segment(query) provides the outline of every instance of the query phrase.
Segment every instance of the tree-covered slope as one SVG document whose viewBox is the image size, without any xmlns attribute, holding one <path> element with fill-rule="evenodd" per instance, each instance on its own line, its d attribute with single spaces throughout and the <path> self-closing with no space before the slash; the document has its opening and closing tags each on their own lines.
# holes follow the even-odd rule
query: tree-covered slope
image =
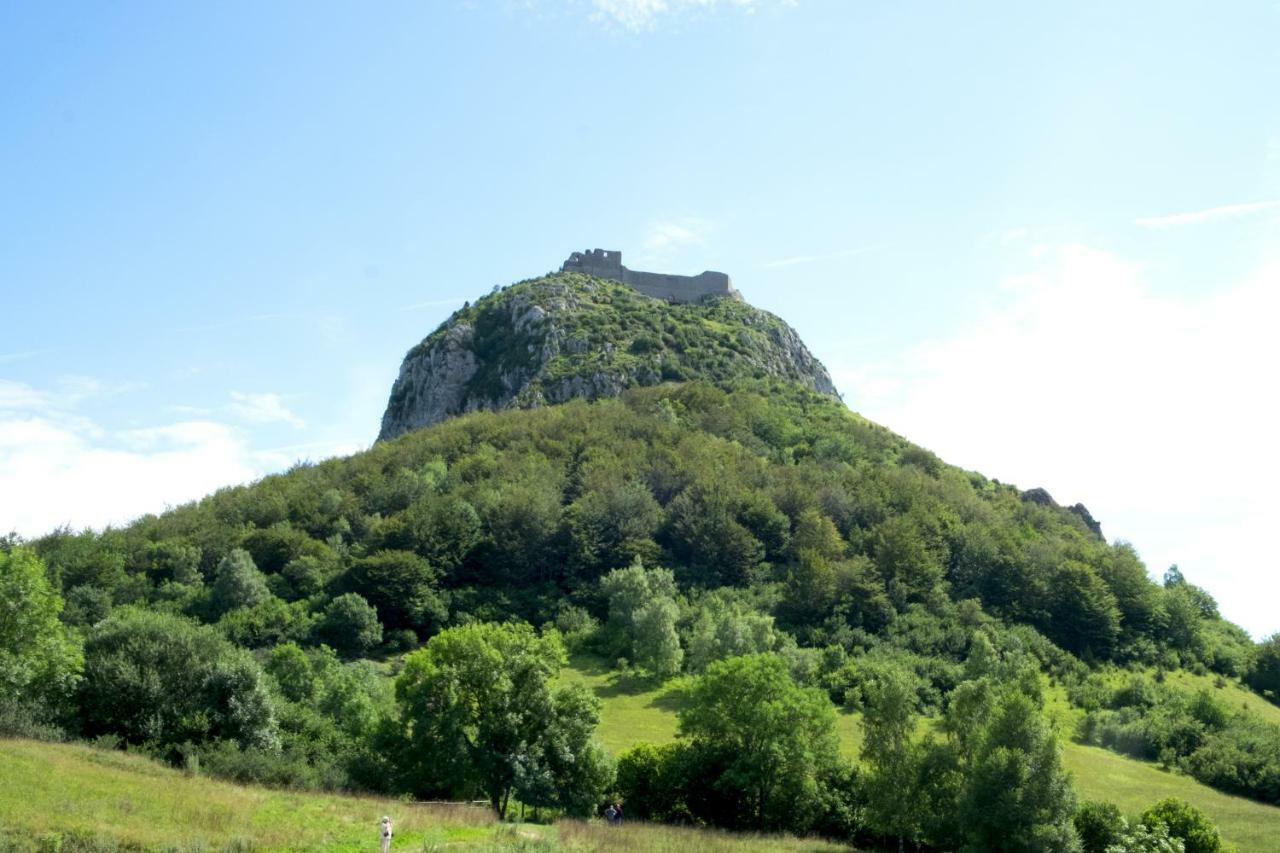
<svg viewBox="0 0 1280 853">
<path fill-rule="evenodd" d="M 785 378 L 826 394 L 836 394 L 826 370 L 785 321 L 736 299 L 717 299 L 695 304 L 677 304 L 646 296 L 620 283 L 575 273 L 557 273 L 499 290 L 460 310 L 407 354 L 388 401 L 379 437 L 384 440 L 461 413 L 614 396 L 629 387 L 696 379 L 720 383 L 735 379 Z"/>
<path fill-rule="evenodd" d="M 1240 630 L 1222 621 L 1190 584 L 1153 585 L 1131 548 L 1105 544 L 1070 510 L 1023 499 L 1018 489 L 946 465 L 930 453 L 848 411 L 839 401 L 789 383 L 745 384 L 732 391 L 693 382 L 635 389 L 616 399 L 460 417 L 345 458 L 304 466 L 102 534 L 60 532 L 33 543 L 68 596 L 71 619 L 91 623 L 111 606 L 140 601 L 225 624 L 230 636 L 249 646 L 312 636 L 332 599 L 353 592 L 373 603 L 384 631 L 397 643 L 424 638 L 448 622 L 517 616 L 541 623 L 572 603 L 603 617 L 597 579 L 634 561 L 671 567 L 682 589 L 728 587 L 756 590 L 780 622 L 805 642 L 892 633 L 913 618 L 971 599 L 992 615 L 1032 626 L 1070 653 L 1098 660 L 1199 664 L 1241 675 L 1252 645 Z M 265 577 L 265 586 L 242 601 L 226 598 L 235 585 L 218 577 L 238 548 Z"/>
<path fill-rule="evenodd" d="M 830 833 L 864 842 L 902 834 L 941 847 L 1005 830 L 965 819 L 898 825 L 884 766 L 863 780 L 831 746 L 825 702 L 876 714 L 892 707 L 901 733 L 928 716 L 944 733 L 921 759 L 906 751 L 880 757 L 931 780 L 925 760 L 954 761 L 953 788 L 920 788 L 940 802 L 936 814 L 996 815 L 980 798 L 1006 789 L 996 738 L 1027 735 L 1021 761 L 1048 761 L 1057 749 L 1045 726 L 1040 680 L 1051 679 L 1090 726 L 1068 734 L 1175 767 L 1224 790 L 1275 803 L 1280 727 L 1182 689 L 1163 674 L 1183 667 L 1250 679 L 1265 659 L 1241 630 L 1222 619 L 1208 595 L 1174 572 L 1156 585 L 1130 546 L 1106 544 L 1080 513 L 940 461 L 935 455 L 850 412 L 838 399 L 783 380 L 732 380 L 634 387 L 613 398 L 464 415 L 378 444 L 365 452 L 292 470 L 102 533 L 61 531 L 0 554 L 0 573 L 34 601 L 57 591 L 67 631 L 84 633 L 82 672 L 61 703 L 49 699 L 36 720 L 82 736 L 118 739 L 235 779 L 302 786 L 523 801 L 581 814 L 606 790 L 608 763 L 595 762 L 589 779 L 555 758 L 567 745 L 587 756 L 598 711 L 592 697 L 547 688 L 558 667 L 558 636 L 635 678 L 734 678 L 739 666 L 809 719 L 821 760 L 789 764 L 788 799 L 744 809 L 740 797 L 653 805 L 655 816 L 685 814 L 728 827 Z M 699 746 L 696 732 L 676 749 L 639 755 L 682 777 L 677 791 L 696 792 L 730 778 L 773 778 L 729 745 Z M 459 707 L 520 714 L 529 727 L 512 753 L 505 727 L 430 712 L 464 689 L 478 698 Z M 1066 779 L 1058 769 L 1048 777 L 1045 830 L 1070 837 Z M 957 716 L 982 695 L 984 745 L 965 741 Z M 494 735 L 487 752 L 462 744 L 473 730 Z M 527 678 L 544 686 L 509 693 L 493 687 Z M 699 710 L 705 737 L 724 709 Z M 0 731 L 14 731 L 13 714 L 0 701 Z M 879 804 L 862 823 L 859 797 Z M 618 770 L 619 791 L 635 780 Z"/>
<path fill-rule="evenodd" d="M 518 284 L 465 308 L 409 355 L 384 421 L 384 439 L 365 452 L 307 465 L 103 532 L 59 531 L 26 544 L 0 539 L 0 596 L 22 620 L 0 620 L 0 733 L 84 737 L 137 746 L 171 762 L 247 782 L 487 800 L 501 816 L 514 801 L 566 815 L 590 815 L 605 795 L 630 796 L 641 815 L 745 829 L 825 834 L 874 846 L 904 837 L 937 849 L 992 849 L 992 838 L 1022 838 L 1007 849 L 1073 849 L 1075 796 L 1060 761 L 1059 734 L 1167 765 L 1221 790 L 1280 804 L 1280 726 L 1226 698 L 1227 678 L 1274 691 L 1280 640 L 1258 647 L 1174 567 L 1158 585 L 1127 543 L 1108 544 L 1088 511 L 960 469 L 847 409 L 823 370 L 781 320 L 732 299 L 680 306 L 646 298 L 616 283 L 568 274 Z M 684 707 L 673 689 L 662 694 L 680 718 L 677 744 L 639 747 L 613 762 L 596 742 L 600 700 L 560 673 L 566 647 L 652 685 L 692 676 Z M 868 726 L 856 768 L 835 736 L 857 712 Z M 1071 707 L 1071 731 L 1051 731 L 1047 687 Z M 1186 690 L 1184 670 L 1219 675 L 1210 688 Z"/>
</svg>

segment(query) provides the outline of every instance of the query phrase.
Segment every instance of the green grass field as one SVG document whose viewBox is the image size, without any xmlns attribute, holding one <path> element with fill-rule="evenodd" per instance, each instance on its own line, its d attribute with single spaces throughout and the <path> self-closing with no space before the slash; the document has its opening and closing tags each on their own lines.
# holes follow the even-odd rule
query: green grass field
<svg viewBox="0 0 1280 853">
<path fill-rule="evenodd" d="M 804 839 L 744 835 L 633 823 L 613 829 L 598 822 L 564 821 L 552 826 L 497 823 L 487 808 L 453 804 L 418 804 L 386 799 L 315 794 L 250 787 L 184 774 L 143 757 L 84 746 L 0 739 L 0 850 L 118 851 L 123 850 L 206 851 L 295 850 L 368 851 L 377 849 L 376 825 L 383 814 L 392 815 L 396 829 L 394 851 L 527 851 L 533 853 L 620 850 L 654 853 L 701 850 L 729 853 L 764 853 L 768 851 L 828 853 L 849 848 Z"/>
<path fill-rule="evenodd" d="M 1162 770 L 1157 766 L 1104 750 L 1067 741 L 1064 745 L 1064 759 L 1082 799 L 1112 801 L 1128 814 L 1136 815 L 1161 798 L 1175 796 L 1196 804 L 1219 825 L 1225 837 L 1245 852 L 1271 853 L 1280 848 L 1280 808 L 1219 792 L 1184 775 Z M 604 745 L 615 754 L 640 741 L 664 743 L 675 739 L 677 729 L 676 713 L 683 697 L 676 683 L 657 688 L 627 684 L 598 661 L 578 655 L 563 677 L 589 686 L 603 701 L 599 734 Z M 1214 688 L 1233 708 L 1242 706 L 1280 724 L 1280 709 L 1237 685 L 1213 688 L 1213 677 L 1180 672 L 1167 675 L 1174 682 L 1192 689 Z M 1068 705 L 1064 691 L 1055 688 L 1048 693 L 1048 710 L 1066 741 L 1082 712 Z M 857 714 L 841 713 L 837 721 L 844 755 L 855 759 L 861 746 L 862 731 Z"/>
<path fill-rule="evenodd" d="M 486 808 L 461 805 L 414 804 L 398 800 L 292 792 L 242 786 L 181 773 L 139 756 L 81 746 L 0 740 L 0 850 L 303 850 L 359 851 L 376 849 L 376 823 L 383 813 L 395 817 L 397 850 L 552 851 L 830 851 L 848 848 L 801 839 L 753 836 L 636 824 L 617 830 L 595 822 L 562 821 L 552 826 L 498 824 Z M 1067 742 L 1063 757 L 1082 798 L 1112 801 L 1126 812 L 1135 815 L 1160 798 L 1174 796 L 1193 802 L 1219 824 L 1225 837 L 1245 853 L 1276 850 L 1280 831 L 1280 808 L 1225 795 L 1187 777 L 1101 749 Z M 676 680 L 660 686 L 626 680 L 595 658 L 576 656 L 560 678 L 585 685 L 602 699 L 600 739 L 615 756 L 637 742 L 667 743 L 677 736 L 677 713 L 686 700 L 684 682 Z M 1217 689 L 1228 702 L 1280 723 L 1280 709 L 1234 684 L 1213 688 L 1213 678 L 1172 672 L 1168 677 L 1184 687 Z M 858 715 L 841 712 L 837 721 L 845 755 L 855 758 L 863 736 Z M 1060 689 L 1049 693 L 1049 709 L 1061 732 L 1070 733 L 1080 712 L 1070 707 Z M 58 839 L 97 838 L 101 844 L 54 843 Z M 29 841 L 41 837 L 48 839 L 42 848 Z"/>
</svg>

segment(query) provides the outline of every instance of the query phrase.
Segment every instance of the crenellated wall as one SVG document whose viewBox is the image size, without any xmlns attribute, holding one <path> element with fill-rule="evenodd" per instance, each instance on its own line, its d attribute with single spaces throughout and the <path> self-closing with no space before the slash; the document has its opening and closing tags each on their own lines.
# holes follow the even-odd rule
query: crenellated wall
<svg viewBox="0 0 1280 853">
<path fill-rule="evenodd" d="M 706 271 L 696 276 L 689 276 L 628 270 L 621 262 L 621 252 L 597 249 L 584 252 L 574 252 L 562 265 L 562 271 L 574 271 L 621 282 L 646 295 L 673 302 L 694 303 L 716 296 L 741 299 L 741 295 L 733 287 L 730 277 L 723 272 Z"/>
</svg>

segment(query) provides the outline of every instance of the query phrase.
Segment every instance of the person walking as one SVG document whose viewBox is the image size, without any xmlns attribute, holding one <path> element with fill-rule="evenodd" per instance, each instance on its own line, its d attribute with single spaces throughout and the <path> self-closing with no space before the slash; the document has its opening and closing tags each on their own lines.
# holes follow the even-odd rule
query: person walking
<svg viewBox="0 0 1280 853">
<path fill-rule="evenodd" d="M 380 822 L 380 849 L 381 853 L 389 853 L 392 836 L 392 822 L 390 816 L 383 816 Z"/>
<path fill-rule="evenodd" d="M 616 822 L 617 814 L 614 806 L 611 802 L 606 808 L 603 815 L 605 816 L 607 825 L 613 826 Z"/>
</svg>

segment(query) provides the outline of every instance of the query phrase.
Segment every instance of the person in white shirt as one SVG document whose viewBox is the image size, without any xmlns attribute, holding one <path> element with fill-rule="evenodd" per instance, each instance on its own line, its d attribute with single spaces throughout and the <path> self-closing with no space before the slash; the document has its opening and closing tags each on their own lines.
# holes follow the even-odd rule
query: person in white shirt
<svg viewBox="0 0 1280 853">
<path fill-rule="evenodd" d="M 390 847 L 392 836 L 392 822 L 389 816 L 383 816 L 380 823 L 380 847 L 381 853 L 388 853 Z"/>
</svg>

